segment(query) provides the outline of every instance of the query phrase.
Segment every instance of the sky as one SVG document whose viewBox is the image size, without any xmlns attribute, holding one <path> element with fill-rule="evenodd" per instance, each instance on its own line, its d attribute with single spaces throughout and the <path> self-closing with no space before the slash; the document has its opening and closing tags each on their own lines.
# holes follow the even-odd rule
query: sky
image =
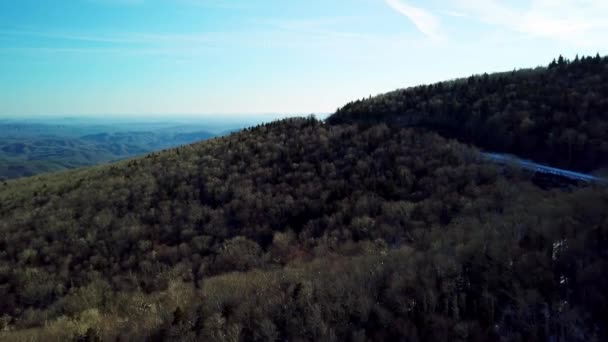
<svg viewBox="0 0 608 342">
<path fill-rule="evenodd" d="M 401 88 L 483 73 L 544 65 L 561 54 L 565 56 L 604 54 L 608 41 L 608 1 L 602 0 L 216 0 L 1 0 L 0 5 L 0 117 L 59 115 L 167 116 L 176 115 L 267 113 L 303 114 L 332 112 L 349 101 Z"/>
</svg>

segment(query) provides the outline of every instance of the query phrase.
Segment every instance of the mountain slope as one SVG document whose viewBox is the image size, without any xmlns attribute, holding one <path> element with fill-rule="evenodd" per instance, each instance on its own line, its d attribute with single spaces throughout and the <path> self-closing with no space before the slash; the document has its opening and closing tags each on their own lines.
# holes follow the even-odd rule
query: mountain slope
<svg viewBox="0 0 608 342">
<path fill-rule="evenodd" d="M 579 189 L 572 192 L 543 192 L 518 175 L 507 178 L 492 166 L 479 163 L 475 151 L 429 132 L 378 125 L 363 127 L 351 125 L 331 126 L 310 118 L 275 122 L 216 139 L 110 165 L 6 182 L 0 189 L 0 320 L 11 329 L 0 336 L 9 340 L 88 338 L 226 340 L 393 340 L 407 336 L 414 340 L 562 339 L 585 340 L 608 338 L 603 322 L 608 304 L 602 293 L 608 284 L 608 263 L 605 259 L 608 231 L 608 193 L 603 189 Z"/>
<path fill-rule="evenodd" d="M 388 122 L 392 125 L 426 127 L 446 135 L 491 151 L 509 153 L 573 170 L 589 171 L 608 166 L 608 58 L 596 56 L 568 61 L 561 58 L 548 67 L 487 75 L 473 76 L 465 79 L 400 90 L 347 104 L 328 119 L 332 124 L 361 122 Z"/>
</svg>

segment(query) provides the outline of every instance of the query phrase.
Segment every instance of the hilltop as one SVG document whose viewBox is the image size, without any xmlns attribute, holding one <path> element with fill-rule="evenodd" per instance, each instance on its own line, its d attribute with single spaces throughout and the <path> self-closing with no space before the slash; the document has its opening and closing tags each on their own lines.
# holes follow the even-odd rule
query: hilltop
<svg viewBox="0 0 608 342">
<path fill-rule="evenodd" d="M 367 99 L 351 102 L 340 109 L 327 120 L 332 124 L 349 123 L 374 123 L 383 122 L 406 127 L 424 127 L 491 151 L 509 153 L 573 170 L 590 171 L 608 166 L 608 58 L 599 56 L 593 57 L 583 57 L 570 61 L 561 57 L 545 67 L 492 74 L 475 75 L 468 78 L 398 90 Z"/>
</svg>

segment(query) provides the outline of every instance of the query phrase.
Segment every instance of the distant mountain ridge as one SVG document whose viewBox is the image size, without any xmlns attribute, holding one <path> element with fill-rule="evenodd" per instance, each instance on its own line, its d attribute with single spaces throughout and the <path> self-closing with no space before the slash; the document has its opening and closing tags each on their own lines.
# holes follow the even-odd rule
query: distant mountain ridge
<svg viewBox="0 0 608 342">
<path fill-rule="evenodd" d="M 0 161 L 0 178 L 10 179 L 50 172 L 63 170 L 109 162 L 208 139 L 217 135 L 199 127 L 163 126 L 147 131 L 124 131 L 108 126 L 81 126 L 77 124 L 65 125 L 49 125 L 37 123 L 30 124 L 24 123 L 12 123 L 4 124 L 0 123 Z"/>
<path fill-rule="evenodd" d="M 11 179 L 99 164 L 127 158 L 225 135 L 282 116 L 278 114 L 269 115 L 255 114 L 213 115 L 209 114 L 197 116 L 183 116 L 177 115 L 157 118 L 100 116 L 66 117 L 45 116 L 30 118 L 0 118 L 0 179 Z"/>
</svg>

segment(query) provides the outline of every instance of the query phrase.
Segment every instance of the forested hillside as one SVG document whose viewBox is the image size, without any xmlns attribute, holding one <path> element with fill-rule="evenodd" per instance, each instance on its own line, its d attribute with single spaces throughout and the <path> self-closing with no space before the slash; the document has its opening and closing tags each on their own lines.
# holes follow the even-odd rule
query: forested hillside
<svg viewBox="0 0 608 342">
<path fill-rule="evenodd" d="M 503 73 L 478 75 L 459 80 L 399 90 L 379 96 L 350 103 L 338 110 L 328 121 L 334 124 L 349 122 L 384 122 L 400 126 L 422 126 L 491 151 L 511 153 L 561 167 L 583 171 L 591 171 L 608 166 L 608 58 L 594 57 L 584 57 L 569 61 L 561 57 L 546 68 L 529 69 Z"/>
<path fill-rule="evenodd" d="M 501 170 L 480 162 L 475 151 L 431 132 L 385 125 L 331 125 L 310 118 L 286 120 L 256 127 L 224 137 L 106 166 L 0 183 L 0 338 L 7 340 L 61 340 L 76 339 L 261 341 L 288 340 L 336 340 L 355 341 L 540 340 L 596 341 L 608 339 L 606 289 L 608 285 L 608 192 L 601 188 L 542 191 L 516 170 Z"/>
</svg>

